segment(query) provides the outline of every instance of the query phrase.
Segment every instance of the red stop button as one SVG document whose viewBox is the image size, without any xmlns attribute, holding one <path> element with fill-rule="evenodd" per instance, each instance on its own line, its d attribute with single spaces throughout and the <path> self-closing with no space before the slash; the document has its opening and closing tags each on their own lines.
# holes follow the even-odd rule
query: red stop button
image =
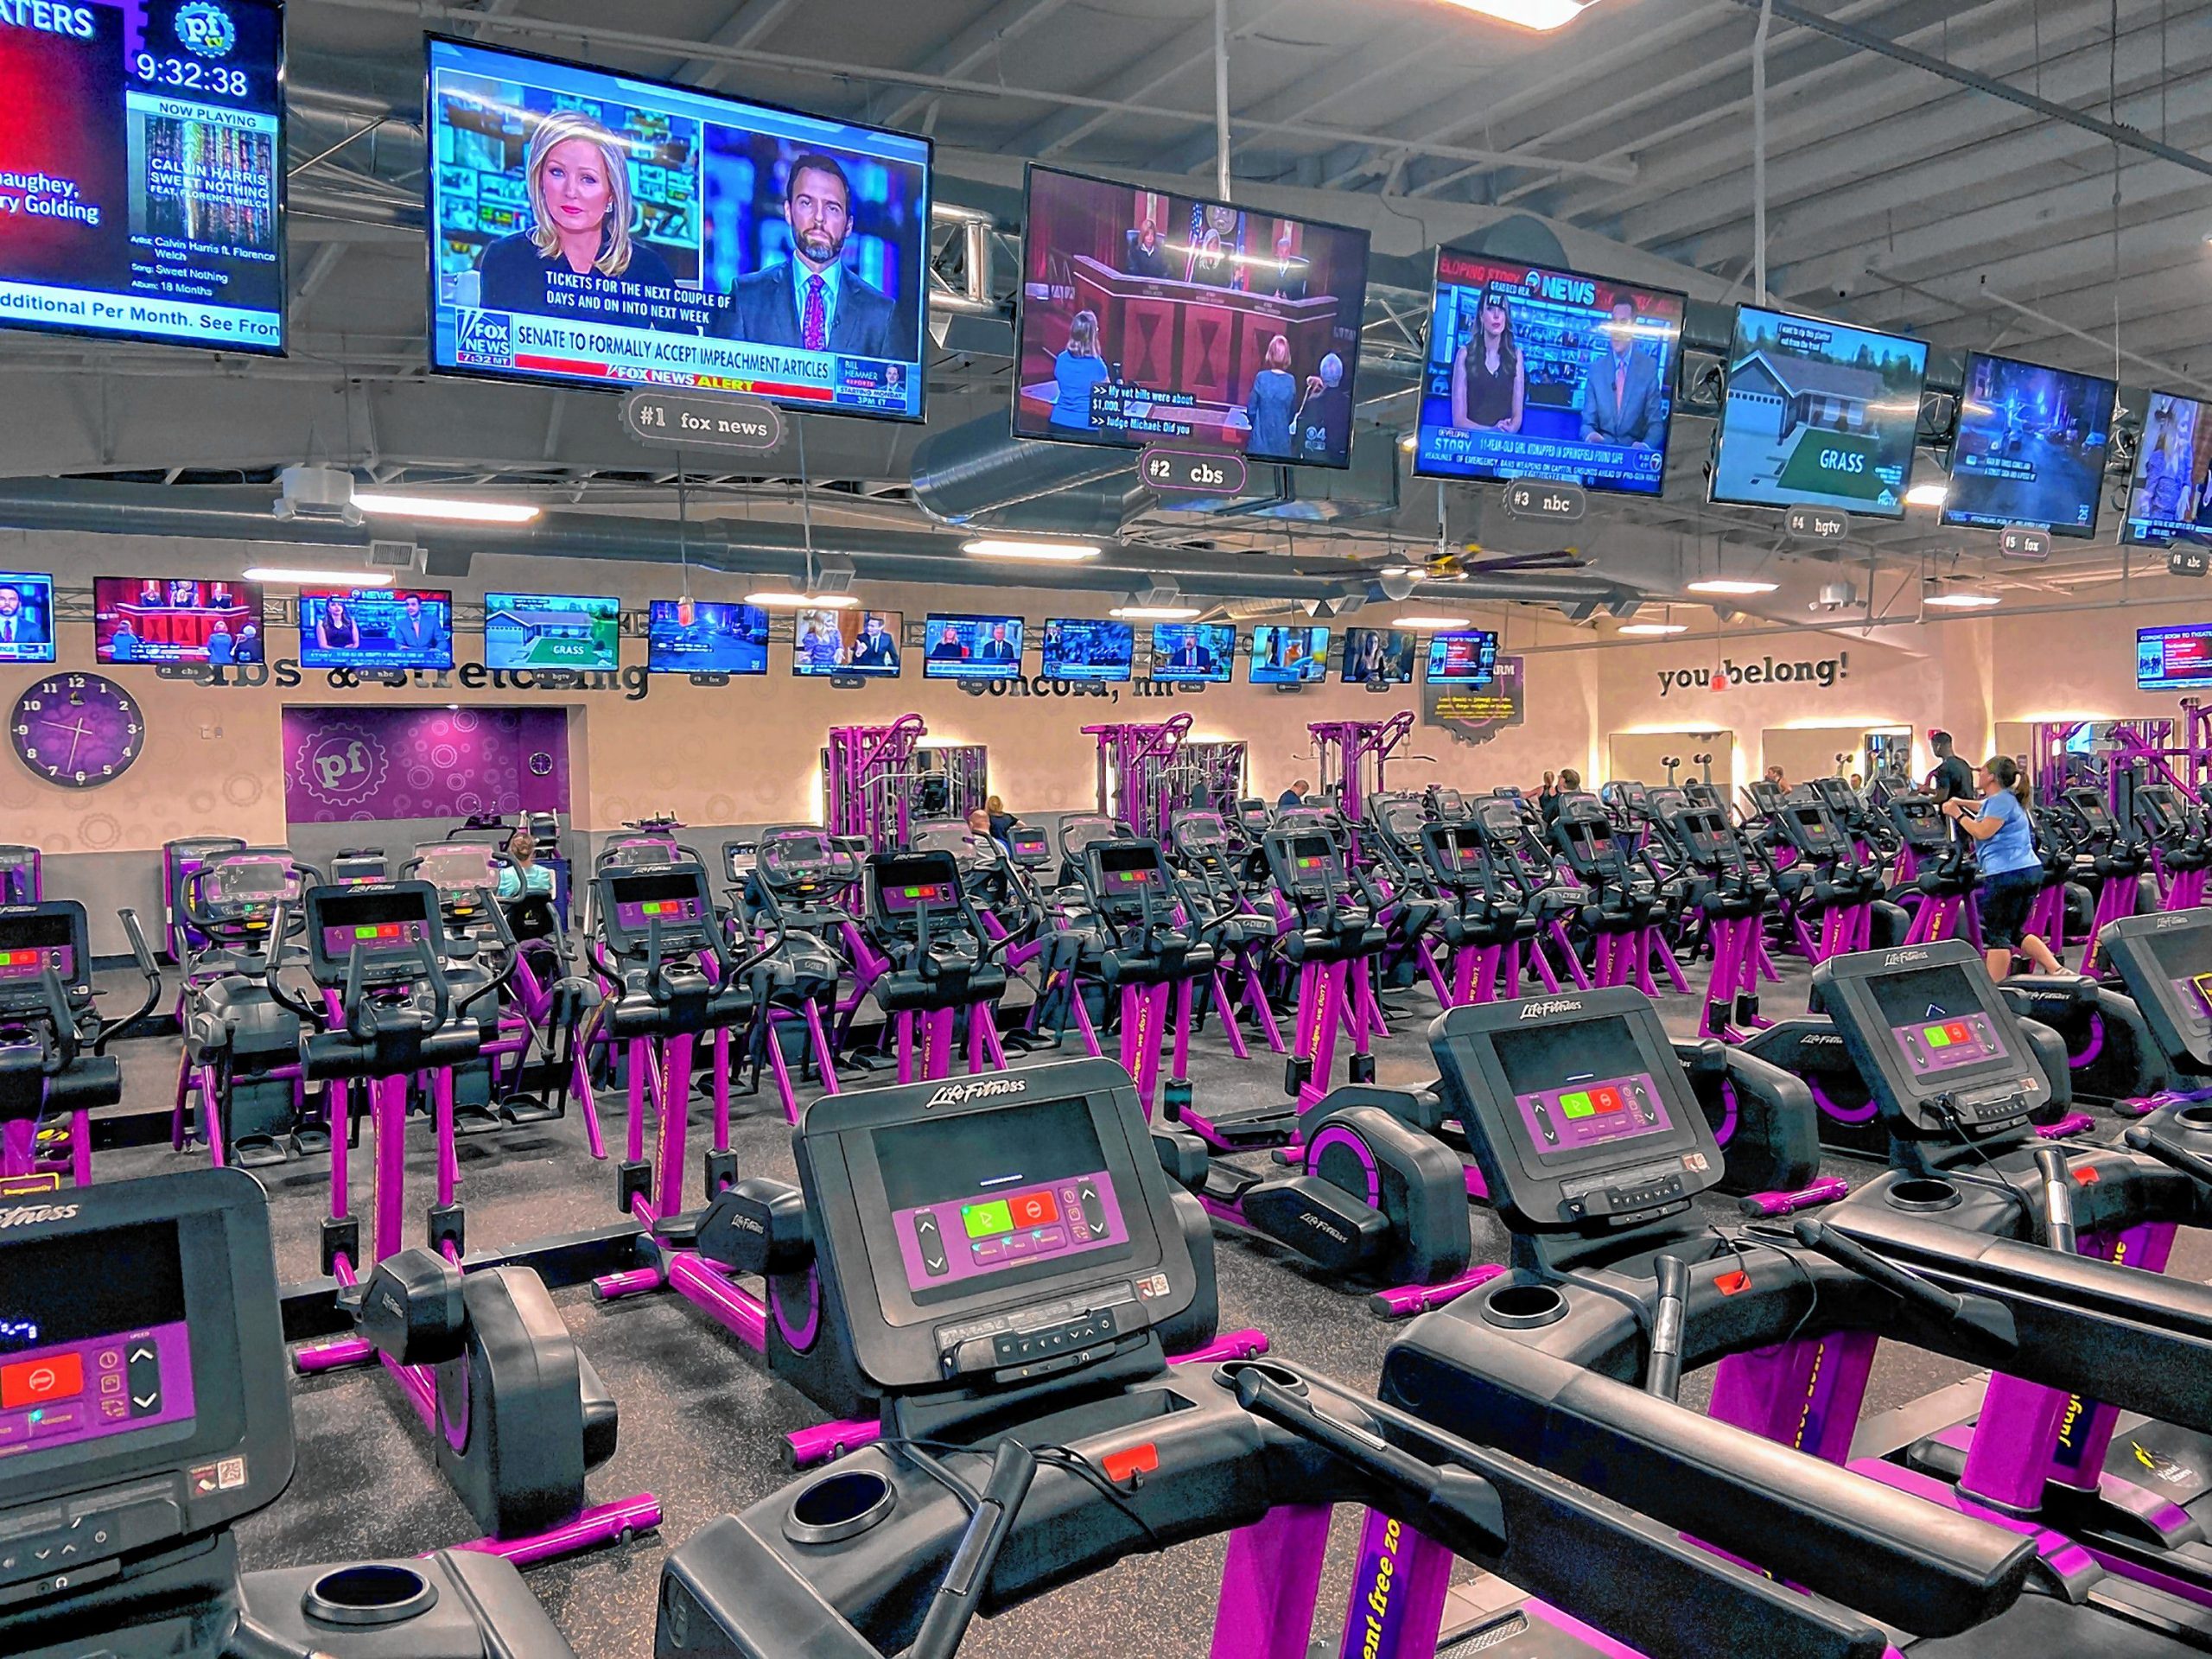
<svg viewBox="0 0 2212 1659">
<path fill-rule="evenodd" d="M 54 1400 L 73 1397 L 83 1391 L 82 1357 L 73 1352 L 31 1360 L 0 1368 L 0 1407 L 13 1408 L 35 1406 Z"/>
</svg>

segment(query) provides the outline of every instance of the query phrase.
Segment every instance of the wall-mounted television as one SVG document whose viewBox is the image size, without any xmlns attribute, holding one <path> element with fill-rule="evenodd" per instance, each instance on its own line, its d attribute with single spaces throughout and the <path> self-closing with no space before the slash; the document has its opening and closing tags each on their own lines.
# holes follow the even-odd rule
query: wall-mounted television
<svg viewBox="0 0 2212 1659">
<path fill-rule="evenodd" d="M 259 583 L 244 581 L 105 576 L 94 579 L 95 659 L 104 664 L 177 663 L 216 665 L 264 663 L 267 658 L 264 595 Z"/>
<path fill-rule="evenodd" d="M 1348 626 L 1340 670 L 1340 683 L 1370 684 L 1412 683 L 1416 637 L 1410 631 Z"/>
<path fill-rule="evenodd" d="M 485 597 L 486 666 L 494 670 L 570 669 L 594 671 L 614 671 L 620 664 L 620 601 L 613 597 L 586 595 L 487 593 Z"/>
<path fill-rule="evenodd" d="M 1414 461 L 1416 475 L 1461 479 L 1542 478 L 1575 482 L 1591 489 L 1656 496 L 1663 486 L 1671 403 L 1687 300 L 1683 294 L 1446 249 L 1438 253 Z"/>
<path fill-rule="evenodd" d="M 43 574 L 0 571 L 0 664 L 49 664 L 56 661 L 53 577 Z"/>
<path fill-rule="evenodd" d="M 1023 619 L 1007 615 L 931 614 L 926 620 L 924 644 L 925 678 L 998 680 L 1019 678 L 1021 671 Z"/>
<path fill-rule="evenodd" d="M 1326 678 L 1331 630 L 1325 626 L 1261 625 L 1255 626 L 1248 676 L 1249 684 L 1319 683 Z"/>
<path fill-rule="evenodd" d="M 1135 631 L 1129 623 L 1108 620 L 1056 618 L 1046 620 L 1040 641 L 1043 674 L 1047 680 L 1103 683 L 1124 683 L 1131 679 Z"/>
<path fill-rule="evenodd" d="M 816 607 L 798 610 L 794 614 L 793 675 L 804 677 L 853 677 L 896 679 L 901 671 L 904 613 L 892 611 Z"/>
<path fill-rule="evenodd" d="M 1348 464 L 1369 257 L 1368 232 L 1032 165 L 1028 170 L 1016 348 L 1014 430 L 1024 437 L 1140 447 L 1156 442 L 1240 450 L 1254 460 L 1342 467 Z"/>
<path fill-rule="evenodd" d="M 689 597 L 651 601 L 648 615 L 648 672 L 757 676 L 766 674 L 769 619 L 764 607 L 739 602 L 695 601 Z"/>
<path fill-rule="evenodd" d="M 1945 525 L 1999 529 L 2014 524 L 2040 526 L 2058 536 L 2087 538 L 2095 532 L 2116 391 L 2113 381 L 1981 353 L 1967 358 L 1953 448 L 1949 488 L 1942 517 Z"/>
<path fill-rule="evenodd" d="M 1236 631 L 1233 624 L 1155 623 L 1152 632 L 1149 678 L 1160 682 L 1227 683 L 1232 676 Z"/>
<path fill-rule="evenodd" d="M 1427 683 L 1462 686 L 1484 686 L 1495 678 L 1498 639 L 1496 632 L 1484 630 L 1455 630 L 1436 632 L 1430 637 L 1425 673 Z"/>
<path fill-rule="evenodd" d="M 2197 690 L 2212 687 L 2212 624 L 2166 626 L 2138 629 L 2138 689 L 2146 691 Z"/>
<path fill-rule="evenodd" d="M 0 86 L 7 88 L 8 118 L 0 230 L 0 326 L 276 355 L 285 351 L 283 9 L 276 0 L 60 0 L 0 8 Z"/>
<path fill-rule="evenodd" d="M 2139 545 L 2166 546 L 2177 540 L 2200 543 L 2212 543 L 2212 403 L 2154 391 L 2150 394 L 2128 495 L 2122 539 Z"/>
<path fill-rule="evenodd" d="M 422 588 L 314 588 L 299 590 L 300 663 L 304 668 L 395 671 L 450 669 L 454 664 L 450 592 Z"/>
<path fill-rule="evenodd" d="M 925 259 L 931 215 L 931 140 L 572 63 L 434 35 L 428 40 L 431 359 L 437 372 L 597 385 L 649 383 L 658 389 L 734 390 L 810 411 L 919 420 L 925 410 Z"/>
<path fill-rule="evenodd" d="M 1716 434 L 1711 495 L 1715 502 L 1769 507 L 1820 506 L 1885 519 L 1903 517 L 1929 349 L 1923 341 L 1752 307 L 1737 311 L 1723 409 Z"/>
</svg>

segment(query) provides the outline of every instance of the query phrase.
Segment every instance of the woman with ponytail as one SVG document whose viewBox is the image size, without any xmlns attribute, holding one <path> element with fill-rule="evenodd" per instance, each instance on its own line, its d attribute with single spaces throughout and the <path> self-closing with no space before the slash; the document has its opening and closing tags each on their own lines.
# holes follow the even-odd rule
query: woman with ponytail
<svg viewBox="0 0 2212 1659">
<path fill-rule="evenodd" d="M 2012 974 L 2016 951 L 2026 955 L 2040 971 L 2053 975 L 2064 971 L 2044 939 L 2024 932 L 2025 919 L 2043 882 L 2042 862 L 2034 848 L 2026 803 L 2027 787 L 2017 763 L 2010 756 L 1992 756 L 1982 770 L 1982 798 L 1978 806 L 1956 798 L 1944 801 L 1942 810 L 1979 846 L 1978 864 L 1983 878 L 1978 901 L 1978 914 L 1990 974 L 2000 981 Z"/>
</svg>

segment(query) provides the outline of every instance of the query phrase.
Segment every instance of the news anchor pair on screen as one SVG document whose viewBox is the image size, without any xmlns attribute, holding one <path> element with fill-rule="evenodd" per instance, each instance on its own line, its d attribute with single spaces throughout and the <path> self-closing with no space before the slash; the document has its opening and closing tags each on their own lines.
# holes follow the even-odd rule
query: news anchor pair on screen
<svg viewBox="0 0 2212 1659">
<path fill-rule="evenodd" d="M 625 141 L 595 119 L 575 111 L 557 111 L 538 120 L 525 153 L 524 180 L 533 226 L 488 245 L 479 259 L 479 303 L 489 309 L 570 315 L 575 308 L 552 302 L 551 279 L 564 271 L 664 288 L 674 286 L 674 276 L 662 255 L 633 232 L 637 214 L 632 196 Z M 882 358 L 907 358 L 893 302 L 842 266 L 842 256 L 851 226 L 852 187 L 842 164 L 831 156 L 811 151 L 795 158 L 787 171 L 784 206 L 793 245 L 793 255 L 737 280 L 729 307 L 716 315 L 713 333 L 742 341 Z"/>
<path fill-rule="evenodd" d="M 1584 442 L 1656 447 L 1664 439 L 1665 405 L 1659 382 L 1660 362 L 1636 342 L 1636 307 L 1631 300 L 1619 296 L 1611 306 L 1605 348 L 1593 355 L 1587 365 L 1578 410 Z M 1452 372 L 1452 424 L 1458 429 L 1519 432 L 1524 414 L 1526 375 L 1505 296 L 1494 289 L 1484 293 L 1473 335 L 1455 353 Z"/>
</svg>

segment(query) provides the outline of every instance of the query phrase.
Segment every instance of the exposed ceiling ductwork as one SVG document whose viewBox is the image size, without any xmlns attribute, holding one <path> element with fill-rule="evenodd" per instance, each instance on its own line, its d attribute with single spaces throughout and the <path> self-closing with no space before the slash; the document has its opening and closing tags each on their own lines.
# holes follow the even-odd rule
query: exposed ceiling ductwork
<svg viewBox="0 0 2212 1659">
<path fill-rule="evenodd" d="M 914 450 L 911 481 L 915 499 L 933 518 L 962 526 L 985 524 L 1043 533 L 1096 536 L 1117 536 L 1125 522 L 1151 504 L 1151 495 L 1136 483 L 1134 461 L 1125 449 L 1027 442 L 1011 435 L 1004 415 L 991 415 L 927 436 Z"/>
</svg>

